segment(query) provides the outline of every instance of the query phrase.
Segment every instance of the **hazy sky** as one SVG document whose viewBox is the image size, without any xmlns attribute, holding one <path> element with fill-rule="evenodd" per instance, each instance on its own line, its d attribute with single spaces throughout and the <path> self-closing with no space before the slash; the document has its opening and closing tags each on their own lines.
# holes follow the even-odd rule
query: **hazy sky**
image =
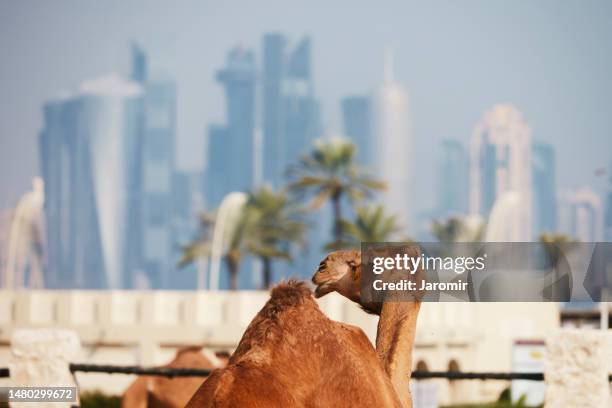
<svg viewBox="0 0 612 408">
<path fill-rule="evenodd" d="M 223 120 L 224 101 L 220 86 L 214 81 L 214 71 L 224 64 L 226 50 L 237 43 L 255 49 L 259 62 L 261 57 L 261 35 L 267 31 L 283 31 L 296 40 L 305 33 L 312 36 L 316 92 L 323 104 L 325 126 L 341 132 L 338 99 L 348 94 L 365 93 L 381 81 L 383 46 L 388 45 L 395 50 L 396 77 L 409 91 L 418 161 L 423 185 L 430 183 L 435 150 L 442 138 L 457 138 L 467 142 L 478 118 L 497 101 L 515 103 L 533 129 L 533 138 L 554 143 L 558 152 L 558 185 L 572 187 L 587 184 L 600 189 L 604 182 L 593 177 L 594 169 L 607 165 L 612 159 L 612 1 L 438 1 L 434 2 L 280 1 L 46 1 L 2 0 L 0 8 L 0 208 L 12 205 L 38 172 L 37 136 L 42 126 L 41 104 L 61 91 L 75 89 L 81 81 L 112 72 L 128 73 L 130 40 L 138 41 L 149 51 L 154 71 L 178 81 L 178 160 L 180 168 L 193 169 L 202 164 L 204 130 L 211 121 Z M 426 207 L 431 199 L 426 188 L 419 207 Z"/>
</svg>

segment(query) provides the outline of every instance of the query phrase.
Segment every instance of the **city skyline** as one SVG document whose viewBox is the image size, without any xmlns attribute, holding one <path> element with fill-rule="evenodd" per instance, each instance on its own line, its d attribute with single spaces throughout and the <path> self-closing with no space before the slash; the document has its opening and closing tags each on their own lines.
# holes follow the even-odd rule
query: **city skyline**
<svg viewBox="0 0 612 408">
<path fill-rule="evenodd" d="M 178 134 L 177 164 L 181 169 L 193 170 L 201 166 L 202 138 L 209 125 L 223 120 L 222 95 L 212 73 L 218 69 L 226 51 L 237 43 L 259 50 L 260 36 L 267 31 L 282 31 L 297 42 L 305 33 L 312 37 L 315 95 L 322 103 L 324 129 L 341 130 L 340 99 L 372 89 L 382 79 L 382 49 L 390 44 L 395 51 L 397 80 L 407 88 L 414 113 L 415 154 L 417 166 L 442 139 L 453 138 L 467 142 L 478 117 L 494 103 L 511 102 L 519 108 L 532 128 L 534 139 L 552 144 L 557 152 L 557 161 L 572 166 L 559 166 L 559 178 L 570 188 L 589 185 L 602 195 L 606 177 L 594 178 L 594 169 L 607 165 L 608 139 L 605 120 L 610 108 L 605 102 L 612 89 L 605 73 L 610 71 L 609 44 L 603 40 L 610 27 L 602 23 L 612 10 L 594 3 L 581 7 L 565 4 L 552 7 L 518 4 L 507 9 L 497 4 L 456 9 L 453 20 L 445 14 L 437 15 L 435 7 L 415 5 L 351 9 L 352 19 L 342 33 L 332 36 L 331 21 L 349 10 L 340 4 L 327 7 L 330 16 L 315 24 L 314 7 L 300 9 L 302 19 L 280 4 L 273 4 L 283 18 L 275 22 L 255 12 L 252 21 L 244 21 L 231 6 L 198 5 L 194 17 L 184 18 L 184 11 L 180 6 L 168 16 L 168 27 L 156 27 L 156 35 L 149 38 L 153 22 L 162 10 L 152 5 L 141 23 L 131 27 L 114 17 L 120 12 L 130 16 L 136 9 L 115 4 L 103 15 L 115 28 L 108 36 L 99 35 L 105 28 L 89 23 L 98 11 L 96 7 L 75 7 L 76 23 L 82 32 L 75 44 L 63 48 L 64 61 L 57 61 L 52 53 L 60 35 L 68 30 L 60 27 L 63 18 L 57 5 L 40 5 L 39 16 L 24 17 L 19 5 L 4 3 L 0 15 L 15 17 L 2 25 L 7 34 L 3 36 L 2 49 L 8 54 L 0 74 L 3 87 L 12 98 L 11 103 L 5 103 L 0 122 L 3 148 L 0 207 L 13 206 L 20 194 L 28 189 L 33 175 L 37 174 L 35 135 L 41 130 L 40 105 L 62 89 L 72 88 L 82 80 L 108 72 L 126 73 L 128 45 L 132 39 L 141 42 L 151 51 L 155 72 L 163 71 L 178 82 L 177 118 Z M 417 190 L 419 210 L 432 208 L 434 201 L 433 177 L 426 176 Z M 39 63 L 54 62 L 45 65 L 44 76 L 22 64 L 34 55 Z M 176 20 L 189 28 L 182 37 L 172 36 L 168 30 Z M 574 29 L 571 38 L 556 25 L 558 20 L 573 23 Z M 24 32 L 21 27 L 31 27 L 35 22 L 47 36 Z M 367 36 L 356 31 L 356 25 L 372 22 Z M 87 38 L 96 38 L 96 53 L 88 53 Z M 461 34 L 456 41 L 449 41 L 450 28 Z M 429 33 L 427 43 L 417 39 L 418 33 Z M 220 23 L 232 21 L 232 30 L 222 29 Z M 213 33 L 218 44 L 212 44 L 206 33 Z M 384 15 L 388 23 L 384 27 L 377 23 Z M 213 23 L 200 29 L 197 21 Z M 509 16 L 520 21 L 520 28 L 509 20 Z M 409 12 L 394 17 L 392 10 Z M 537 56 L 528 46 L 536 43 Z M 17 48 L 23 54 L 10 58 Z M 486 64 L 475 63 L 486 55 Z M 573 156 L 574 151 L 584 151 L 578 158 Z M 243 9 L 254 7 L 241 3 Z M 407 24 L 400 24 L 401 15 Z"/>
</svg>

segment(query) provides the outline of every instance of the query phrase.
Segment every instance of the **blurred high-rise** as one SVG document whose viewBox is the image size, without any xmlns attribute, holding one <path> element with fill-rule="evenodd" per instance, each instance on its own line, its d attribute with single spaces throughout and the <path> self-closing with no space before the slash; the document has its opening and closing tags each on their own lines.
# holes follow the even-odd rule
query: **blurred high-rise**
<svg viewBox="0 0 612 408">
<path fill-rule="evenodd" d="M 467 214 L 468 209 L 469 163 L 469 157 L 466 149 L 460 141 L 451 139 L 447 139 L 441 142 L 440 150 L 441 156 L 437 164 L 436 185 L 437 189 L 436 202 L 436 212 L 438 217 L 446 217 L 455 214 Z"/>
<path fill-rule="evenodd" d="M 140 84 L 113 75 L 82 83 L 77 93 L 50 101 L 44 105 L 44 127 L 40 135 L 41 168 L 45 183 L 45 208 L 48 249 L 48 268 L 46 279 L 49 287 L 105 288 L 119 288 L 125 286 L 139 263 L 140 226 L 136 214 L 140 205 L 140 196 L 138 187 L 141 161 L 139 152 L 143 110 L 142 101 L 143 89 Z"/>
<path fill-rule="evenodd" d="M 372 165 L 372 149 L 375 147 L 372 140 L 371 117 L 371 102 L 369 96 L 350 96 L 342 99 L 341 104 L 343 122 L 344 130 L 344 134 L 351 139 L 357 148 L 357 162 L 360 166 L 369 167 Z"/>
<path fill-rule="evenodd" d="M 533 209 L 533 233 L 538 234 L 545 232 L 555 232 L 557 228 L 557 204 L 556 181 L 556 173 L 555 154 L 553 146 L 546 143 L 534 142 L 532 146 L 532 157 Z"/>
<path fill-rule="evenodd" d="M 147 55 L 135 45 L 132 50 L 132 80 L 139 83 L 144 89 L 142 133 L 140 148 L 140 168 L 134 168 L 134 172 L 140 172 L 140 181 L 129 188 L 141 191 L 140 205 L 131 216 L 141 224 L 140 237 L 137 241 L 140 245 L 141 260 L 138 275 L 130 277 L 138 281 L 125 281 L 126 287 L 147 286 L 154 288 L 167 287 L 173 273 L 175 258 L 172 253 L 173 243 L 173 185 L 175 169 L 176 111 L 176 84 L 170 80 L 148 78 Z"/>
<path fill-rule="evenodd" d="M 172 266 L 176 265 L 182 256 L 182 249 L 194 240 L 198 236 L 200 224 L 199 214 L 204 208 L 203 198 L 201 190 L 202 180 L 202 175 L 201 171 L 186 171 L 177 169 L 174 174 L 173 197 L 172 196 L 174 221 L 173 222 L 173 235 L 172 250 L 175 255 Z M 183 265 L 178 271 L 176 267 L 172 268 L 174 275 L 171 282 L 165 287 L 183 288 L 192 289 L 196 287 L 197 273 L 196 264 Z"/>
<path fill-rule="evenodd" d="M 470 146 L 470 212 L 487 218 L 496 203 L 500 202 L 498 213 L 504 208 L 502 212 L 512 216 L 511 234 L 502 234 L 506 239 L 514 241 L 530 241 L 532 237 L 531 176 L 531 131 L 521 114 L 514 106 L 499 104 L 490 109 L 476 125 Z"/>
<path fill-rule="evenodd" d="M 44 127 L 40 135 L 42 174 L 45 181 L 45 210 L 48 256 L 46 279 L 50 287 L 72 288 L 169 288 L 176 260 L 174 191 L 175 165 L 176 91 L 174 81 L 148 77 L 147 56 L 143 50 L 134 44 L 132 48 L 132 68 L 129 80 L 114 75 L 84 82 L 76 93 L 48 102 L 44 108 Z"/>
<path fill-rule="evenodd" d="M 374 175 L 387 183 L 387 190 L 381 194 L 382 202 L 387 210 L 398 217 L 398 221 L 404 229 L 411 229 L 413 212 L 410 204 L 411 192 L 413 150 L 413 140 L 408 96 L 403 86 L 394 79 L 394 68 L 391 51 L 385 51 L 383 83 L 374 91 L 371 102 L 371 137 L 374 147 L 369 153 L 373 155 L 373 161 Z"/>
<path fill-rule="evenodd" d="M 284 176 L 288 167 L 297 161 L 301 155 L 305 153 L 315 139 L 321 135 L 319 105 L 314 95 L 314 88 L 311 65 L 311 43 L 308 37 L 302 39 L 290 50 L 288 38 L 279 33 L 270 33 L 263 36 L 262 90 L 262 104 L 263 154 L 262 160 L 263 168 L 263 182 L 279 188 L 285 181 Z"/>
<path fill-rule="evenodd" d="M 612 162 L 611 162 L 608 169 L 608 188 L 606 200 L 605 216 L 604 225 L 604 240 L 607 242 L 612 242 Z"/>
<path fill-rule="evenodd" d="M 573 191 L 565 191 L 560 194 L 559 199 L 559 226 L 560 231 L 582 242 L 597 242 L 602 241 L 603 235 L 603 206 L 602 201 L 598 194 L 588 187 L 583 187 Z"/>
<path fill-rule="evenodd" d="M 217 80 L 224 86 L 226 98 L 226 122 L 225 126 L 213 125 L 209 128 L 207 148 L 207 165 L 205 181 L 205 200 L 208 207 L 213 208 L 217 206 L 225 195 L 233 191 L 244 191 L 249 189 L 253 186 L 255 173 L 254 169 L 255 157 L 254 140 L 255 118 L 255 93 L 256 71 L 254 53 L 238 46 L 229 51 L 226 62 L 226 66 L 217 72 Z"/>
<path fill-rule="evenodd" d="M 13 217 L 13 209 L 8 209 L 6 210 L 0 210 L 0 286 L 2 286 L 6 279 L 5 276 L 7 273 L 7 267 L 10 231 Z"/>
</svg>

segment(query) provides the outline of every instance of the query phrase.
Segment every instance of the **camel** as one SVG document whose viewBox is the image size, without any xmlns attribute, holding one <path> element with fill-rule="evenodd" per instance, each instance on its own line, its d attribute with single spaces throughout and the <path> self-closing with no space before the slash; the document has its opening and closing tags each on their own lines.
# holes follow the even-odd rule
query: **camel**
<svg viewBox="0 0 612 408">
<path fill-rule="evenodd" d="M 330 320 L 319 308 L 311 290 L 306 283 L 292 280 L 277 286 L 272 290 L 270 298 L 248 326 L 235 352 L 230 358 L 228 366 L 214 371 L 196 392 L 188 404 L 187 408 L 219 407 L 403 407 L 402 403 L 370 342 L 361 329 Z M 410 366 L 397 369 L 409 370 Z M 398 365 L 404 361 L 394 360 Z"/>
<path fill-rule="evenodd" d="M 128 388 L 123 394 L 121 408 L 182 408 L 202 383 L 204 379 L 200 377 L 186 377 L 168 378 L 156 376 L 139 376 Z M 225 365 L 213 353 L 200 347 L 187 347 L 177 351 L 175 358 L 163 367 L 213 369 Z"/>
<path fill-rule="evenodd" d="M 410 381 L 412 365 L 412 353 L 416 332 L 416 325 L 421 303 L 420 299 L 424 293 L 417 293 L 412 301 L 400 301 L 390 298 L 382 302 L 365 301 L 362 296 L 362 285 L 361 251 L 350 250 L 332 252 L 322 261 L 312 280 L 316 287 L 315 294 L 317 298 L 334 291 L 360 305 L 366 312 L 379 315 L 379 319 L 376 340 L 376 352 L 400 399 L 404 407 L 412 407 L 412 401 L 410 389 Z M 419 248 L 415 246 L 396 248 L 393 254 L 401 252 L 413 257 L 419 256 Z M 417 280 L 424 278 L 424 272 L 420 269 L 412 278 Z M 390 255 L 386 249 L 375 250 L 376 255 Z M 403 277 L 398 275 L 392 275 L 391 279 Z"/>
</svg>

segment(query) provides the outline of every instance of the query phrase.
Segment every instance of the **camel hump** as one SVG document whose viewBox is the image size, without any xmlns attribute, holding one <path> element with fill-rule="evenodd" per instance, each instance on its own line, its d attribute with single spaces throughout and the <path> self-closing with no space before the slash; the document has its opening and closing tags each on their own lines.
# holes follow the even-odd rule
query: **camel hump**
<svg viewBox="0 0 612 408">
<path fill-rule="evenodd" d="M 305 298 L 312 298 L 312 292 L 307 283 L 295 279 L 291 279 L 286 282 L 281 282 L 272 289 L 270 299 L 268 303 L 271 304 L 284 307 L 291 307 L 302 303 Z"/>
</svg>

